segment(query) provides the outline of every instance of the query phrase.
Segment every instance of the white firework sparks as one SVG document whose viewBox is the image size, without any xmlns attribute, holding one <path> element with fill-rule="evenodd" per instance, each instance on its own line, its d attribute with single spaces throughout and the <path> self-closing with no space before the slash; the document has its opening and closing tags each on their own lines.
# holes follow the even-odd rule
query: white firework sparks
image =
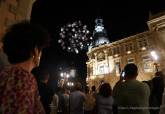
<svg viewBox="0 0 165 114">
<path fill-rule="evenodd" d="M 92 40 L 91 34 L 89 30 L 87 29 L 87 25 L 83 25 L 81 21 L 79 21 L 77 22 L 70 23 L 62 27 L 61 26 L 60 34 L 59 32 L 60 37 L 58 41 L 58 42 L 65 51 L 65 49 L 69 52 L 74 52 L 78 54 L 80 50 L 87 49 L 89 44 Z"/>
</svg>

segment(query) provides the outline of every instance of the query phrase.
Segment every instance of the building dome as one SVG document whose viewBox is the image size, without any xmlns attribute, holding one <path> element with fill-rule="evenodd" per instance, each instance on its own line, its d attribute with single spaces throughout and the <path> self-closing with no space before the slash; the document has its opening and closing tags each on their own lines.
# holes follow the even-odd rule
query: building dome
<svg viewBox="0 0 165 114">
<path fill-rule="evenodd" d="M 109 43 L 109 40 L 107 36 L 107 33 L 104 27 L 103 23 L 103 19 L 97 18 L 95 21 L 96 26 L 95 24 L 95 30 L 93 32 L 93 36 L 94 42 L 93 43 L 93 47 L 97 47 L 97 46 Z"/>
<path fill-rule="evenodd" d="M 95 46 L 99 46 L 100 45 L 109 43 L 109 40 L 105 37 L 98 37 L 95 41 Z"/>
</svg>

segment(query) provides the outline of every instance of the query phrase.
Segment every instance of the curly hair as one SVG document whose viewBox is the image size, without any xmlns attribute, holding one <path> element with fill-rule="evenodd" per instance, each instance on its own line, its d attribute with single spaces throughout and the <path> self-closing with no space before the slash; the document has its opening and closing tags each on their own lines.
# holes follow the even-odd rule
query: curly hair
<svg viewBox="0 0 165 114">
<path fill-rule="evenodd" d="M 100 88 L 99 90 L 99 94 L 105 97 L 109 97 L 112 93 L 112 89 L 109 83 L 103 83 Z"/>
<path fill-rule="evenodd" d="M 6 54 L 7 54 L 9 62 L 12 64 L 14 64 L 22 62 L 27 60 L 31 57 L 33 53 L 35 48 L 41 50 L 45 47 L 48 46 L 50 39 L 48 32 L 44 28 L 39 25 L 30 23 L 29 21 L 22 21 L 22 22 L 12 25 L 7 31 L 3 38 L 3 49 Z"/>
<path fill-rule="evenodd" d="M 75 84 L 75 88 L 74 86 L 75 90 L 81 90 L 82 88 L 82 86 L 80 82 L 76 82 Z"/>
</svg>

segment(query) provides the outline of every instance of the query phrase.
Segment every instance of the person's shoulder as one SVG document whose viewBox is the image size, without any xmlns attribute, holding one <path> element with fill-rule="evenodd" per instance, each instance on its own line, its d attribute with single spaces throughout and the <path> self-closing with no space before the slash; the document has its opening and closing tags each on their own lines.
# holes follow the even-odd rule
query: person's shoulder
<svg viewBox="0 0 165 114">
<path fill-rule="evenodd" d="M 5 67 L 0 69 L 0 75 L 3 75 L 7 77 L 7 76 L 11 76 L 10 77 L 18 79 L 18 80 L 21 79 L 29 78 L 30 81 L 31 77 L 33 80 L 33 75 L 30 73 L 26 71 L 21 68 L 13 66 L 7 66 Z"/>
<path fill-rule="evenodd" d="M 146 83 L 139 81 L 137 81 L 137 85 L 142 88 L 145 89 L 149 89 L 149 85 Z"/>
<path fill-rule="evenodd" d="M 79 94 L 83 96 L 86 96 L 85 93 L 84 93 L 81 91 L 79 91 Z"/>
<path fill-rule="evenodd" d="M 114 89 L 119 89 L 121 87 L 123 87 L 121 86 L 125 83 L 121 81 L 120 81 L 116 83 L 114 87 Z"/>
<path fill-rule="evenodd" d="M 157 76 L 153 78 L 152 81 L 153 82 L 157 82 L 158 80 L 158 83 L 161 79 L 163 82 L 164 78 L 160 76 Z"/>
<path fill-rule="evenodd" d="M 123 89 L 121 88 L 125 86 L 124 82 L 117 82 L 113 89 L 113 91 L 112 95 L 115 96 L 117 96 L 115 95 L 121 92 L 120 90 Z"/>
<path fill-rule="evenodd" d="M 32 73 L 29 72 L 23 69 L 23 68 L 12 66 L 10 71 L 11 75 L 12 75 L 17 79 L 21 81 L 21 82 L 26 84 L 27 85 L 32 85 L 36 86 L 37 84 L 36 80 Z"/>
<path fill-rule="evenodd" d="M 13 74 L 27 76 L 34 76 L 32 74 L 20 67 L 14 66 L 7 66 L 9 67 L 5 67 L 4 69 L 9 72 Z"/>
<path fill-rule="evenodd" d="M 114 102 L 114 100 L 113 96 L 109 96 L 108 99 L 108 101 L 113 102 Z"/>
<path fill-rule="evenodd" d="M 148 88 L 149 88 L 149 85 L 145 83 L 141 82 L 143 87 Z"/>
<path fill-rule="evenodd" d="M 77 91 L 77 94 L 79 97 L 86 98 L 86 94 L 81 91 Z"/>
<path fill-rule="evenodd" d="M 77 91 L 74 91 L 70 93 L 70 96 L 74 96 L 77 95 Z"/>
<path fill-rule="evenodd" d="M 147 85 L 147 84 L 143 82 L 138 80 L 134 80 L 134 84 L 135 83 L 138 85 L 143 86 Z"/>
<path fill-rule="evenodd" d="M 8 65 L 10 66 L 0 67 L 0 72 L 6 72 L 11 70 L 12 68 L 12 66 Z"/>
</svg>

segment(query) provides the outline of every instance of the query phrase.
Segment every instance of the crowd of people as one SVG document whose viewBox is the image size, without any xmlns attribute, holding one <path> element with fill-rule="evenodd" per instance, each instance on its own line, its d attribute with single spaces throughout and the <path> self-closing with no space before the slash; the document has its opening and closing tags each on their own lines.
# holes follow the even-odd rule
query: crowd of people
<svg viewBox="0 0 165 114">
<path fill-rule="evenodd" d="M 69 99 L 68 97 L 68 102 L 70 110 L 70 112 L 66 113 L 62 113 L 63 111 L 62 112 L 61 110 L 61 114 L 111 114 L 132 114 L 130 113 L 137 114 L 159 114 L 160 108 L 161 103 L 162 105 L 162 99 L 164 84 L 163 76 L 164 78 L 164 76 L 161 71 L 155 73 L 155 77 L 151 80 L 142 82 L 136 80 L 136 78 L 138 74 L 138 69 L 136 65 L 134 64 L 127 64 L 124 69 L 125 74 L 124 79 L 122 78 L 118 81 L 113 89 L 111 88 L 110 84 L 105 81 L 102 81 L 98 89 L 94 86 L 93 85 L 91 89 L 88 87 L 85 88 L 85 91 L 82 90 L 81 85 L 81 84 L 77 82 L 75 86 L 75 88 L 70 94 L 68 93 Z M 58 114 L 58 107 L 57 105 L 56 112 Z M 57 100 L 60 101 L 60 98 Z"/>
<path fill-rule="evenodd" d="M 163 104 L 162 99 L 165 100 L 163 92 L 164 90 L 164 74 L 160 71 L 156 72 L 155 77 L 151 80 L 141 82 L 135 79 L 138 75 L 138 69 L 136 65 L 132 63 L 125 66 L 123 70 L 125 74 L 116 84 L 114 88 L 111 88 L 111 85 L 105 80 L 101 82 L 98 88 L 94 85 L 91 88 L 87 86 L 88 87 L 83 88 L 80 82 L 76 82 L 73 90 L 71 90 L 65 86 L 57 87 L 55 91 L 52 91 L 47 85 L 49 78 L 49 74 L 47 73 L 42 74 L 43 76 L 40 81 L 37 82 L 35 78 L 31 72 L 35 67 L 39 66 L 40 58 L 42 54 L 42 49 L 48 45 L 49 41 L 49 34 L 45 29 L 38 25 L 26 21 L 14 25 L 9 28 L 3 38 L 3 52 L 7 55 L 9 62 L 5 65 L 1 66 L 0 71 L 0 114 L 160 114 L 164 114 L 165 109 Z"/>
<path fill-rule="evenodd" d="M 70 89 L 66 94 L 67 89 L 65 87 L 61 87 L 57 88 L 59 89 L 54 95 L 51 104 L 51 114 L 112 114 L 112 107 L 113 103 L 112 90 L 109 83 L 105 83 L 101 85 L 100 86 L 99 92 L 98 94 L 96 90 L 94 85 L 91 90 L 89 87 L 85 87 L 84 91 L 83 92 L 82 86 L 80 82 L 76 82 L 74 87 L 73 90 L 70 91 Z"/>
</svg>

